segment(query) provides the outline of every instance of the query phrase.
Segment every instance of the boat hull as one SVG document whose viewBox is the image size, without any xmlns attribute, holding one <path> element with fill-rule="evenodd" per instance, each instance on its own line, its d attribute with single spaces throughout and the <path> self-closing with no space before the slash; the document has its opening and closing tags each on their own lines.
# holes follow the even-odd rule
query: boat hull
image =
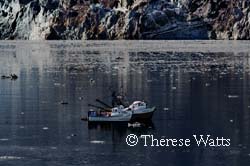
<svg viewBox="0 0 250 166">
<path fill-rule="evenodd" d="M 133 122 L 144 122 L 151 121 L 151 120 L 156 109 L 153 107 L 154 108 L 150 108 L 146 111 L 140 112 L 135 112 L 133 113 L 130 121 Z"/>
<path fill-rule="evenodd" d="M 132 113 L 126 112 L 121 113 L 119 116 L 89 116 L 88 118 L 88 122 L 97 122 L 101 123 L 101 122 L 105 123 L 105 122 L 109 123 L 113 122 L 111 123 L 128 122 L 130 121 L 132 117 Z"/>
<path fill-rule="evenodd" d="M 88 119 L 89 122 L 128 122 L 132 119 L 130 118 L 122 119 L 108 118 L 104 118 L 96 117 L 98 118 L 90 117 Z"/>
</svg>

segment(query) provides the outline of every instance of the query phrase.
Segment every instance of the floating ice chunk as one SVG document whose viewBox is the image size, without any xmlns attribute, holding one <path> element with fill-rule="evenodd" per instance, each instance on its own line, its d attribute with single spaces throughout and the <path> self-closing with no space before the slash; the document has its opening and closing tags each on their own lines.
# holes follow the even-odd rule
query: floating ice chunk
<svg viewBox="0 0 250 166">
<path fill-rule="evenodd" d="M 205 85 L 206 87 L 210 86 L 210 83 L 206 83 Z"/>
<path fill-rule="evenodd" d="M 44 130 L 48 130 L 50 128 L 46 127 L 41 128 Z"/>
<path fill-rule="evenodd" d="M 61 83 L 54 83 L 54 86 L 61 86 Z"/>
<path fill-rule="evenodd" d="M 240 152 L 241 151 L 237 149 L 233 149 L 229 151 L 230 154 L 235 155 L 239 154 Z"/>
<path fill-rule="evenodd" d="M 236 95 L 228 95 L 228 98 L 238 98 L 240 96 Z"/>
<path fill-rule="evenodd" d="M 106 141 L 97 140 L 94 140 L 90 141 L 90 143 L 95 144 L 104 144 L 105 142 Z"/>
<path fill-rule="evenodd" d="M 116 60 L 123 60 L 125 58 L 121 57 L 116 57 Z"/>
<path fill-rule="evenodd" d="M 165 111 L 168 111 L 170 109 L 166 107 L 162 109 Z"/>
<path fill-rule="evenodd" d="M 176 87 L 172 87 L 172 90 L 176 90 L 178 88 Z"/>
<path fill-rule="evenodd" d="M 23 157 L 13 156 L 0 156 L 0 160 L 18 160 L 23 159 Z"/>
<path fill-rule="evenodd" d="M 1 138 L 0 141 L 8 141 L 10 139 L 6 138 Z"/>
<path fill-rule="evenodd" d="M 95 80 L 91 78 L 89 81 L 91 85 L 95 84 Z"/>
<path fill-rule="evenodd" d="M 69 103 L 65 101 L 61 101 L 60 104 L 64 105 L 68 105 Z"/>
</svg>

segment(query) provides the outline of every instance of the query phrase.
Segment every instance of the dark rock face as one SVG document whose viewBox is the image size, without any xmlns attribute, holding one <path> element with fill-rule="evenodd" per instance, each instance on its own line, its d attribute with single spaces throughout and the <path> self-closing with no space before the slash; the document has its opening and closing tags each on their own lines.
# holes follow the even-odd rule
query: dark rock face
<svg viewBox="0 0 250 166">
<path fill-rule="evenodd" d="M 45 39 L 49 40 L 68 39 L 250 39 L 250 0 L 152 0 L 54 0 L 6 0 L 0 2 L 0 39 Z"/>
<path fill-rule="evenodd" d="M 249 40 L 250 38 L 249 28 L 250 18 L 250 0 L 243 0 L 239 1 L 235 0 L 210 0 L 206 1 L 190 0 L 189 4 L 190 14 L 197 17 L 202 19 L 209 24 L 211 28 L 210 33 L 211 34 L 210 38 L 217 39 L 245 39 Z"/>
<path fill-rule="evenodd" d="M 125 9 L 120 8 L 116 9 L 107 9 L 97 5 L 90 7 L 87 13 L 87 17 L 84 23 L 83 21 L 84 32 L 87 32 L 85 39 L 208 39 L 207 24 L 201 20 L 201 21 L 194 20 L 190 21 L 187 20 L 187 10 L 178 8 L 177 5 L 164 0 L 136 0 L 129 9 Z"/>
</svg>

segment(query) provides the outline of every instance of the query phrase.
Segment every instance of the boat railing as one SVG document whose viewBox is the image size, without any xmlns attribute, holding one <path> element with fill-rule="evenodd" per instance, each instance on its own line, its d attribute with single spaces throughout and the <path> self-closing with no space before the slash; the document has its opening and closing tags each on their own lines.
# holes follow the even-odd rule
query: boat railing
<svg viewBox="0 0 250 166">
<path fill-rule="evenodd" d="M 111 112 L 101 111 L 88 111 L 88 116 L 91 117 L 106 117 L 111 116 Z"/>
</svg>

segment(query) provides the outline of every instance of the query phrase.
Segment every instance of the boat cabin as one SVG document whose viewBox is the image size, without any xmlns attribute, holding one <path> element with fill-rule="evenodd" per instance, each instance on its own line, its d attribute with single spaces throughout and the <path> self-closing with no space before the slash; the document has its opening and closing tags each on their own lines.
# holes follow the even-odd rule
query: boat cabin
<svg viewBox="0 0 250 166">
<path fill-rule="evenodd" d="M 124 106 L 120 105 L 118 106 L 113 108 L 112 111 L 113 112 L 120 112 L 124 110 Z"/>
<path fill-rule="evenodd" d="M 128 107 L 132 110 L 137 110 L 142 109 L 146 109 L 146 103 L 141 101 L 136 101 L 134 102 Z"/>
</svg>

